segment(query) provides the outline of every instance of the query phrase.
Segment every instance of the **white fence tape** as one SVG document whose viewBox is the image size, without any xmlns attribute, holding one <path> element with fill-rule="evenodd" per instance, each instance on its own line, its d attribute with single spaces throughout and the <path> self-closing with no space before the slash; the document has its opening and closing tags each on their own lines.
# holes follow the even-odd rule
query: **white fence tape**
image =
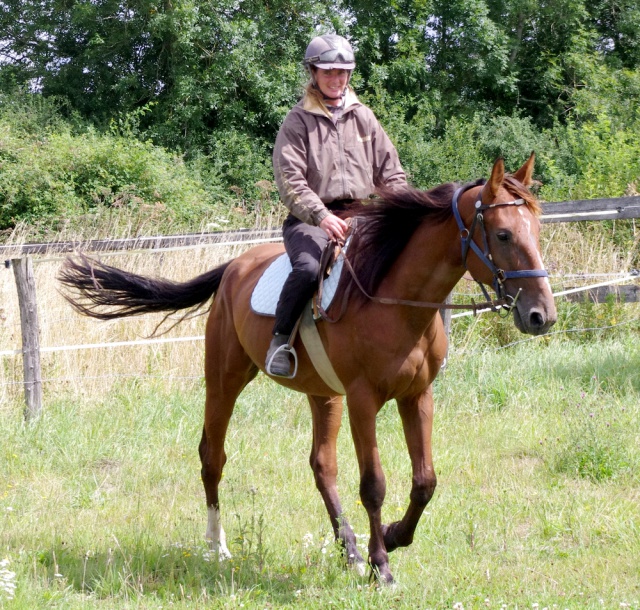
<svg viewBox="0 0 640 610">
<path fill-rule="evenodd" d="M 558 292 L 553 294 L 554 298 L 567 295 L 586 291 L 605 286 L 612 285 L 633 279 L 638 280 L 638 275 L 634 273 L 630 273 L 618 278 L 604 282 Z M 473 310 L 461 313 L 453 314 L 451 318 L 457 318 L 474 315 Z M 479 314 L 488 312 L 492 310 L 488 308 L 475 312 Z"/>
</svg>

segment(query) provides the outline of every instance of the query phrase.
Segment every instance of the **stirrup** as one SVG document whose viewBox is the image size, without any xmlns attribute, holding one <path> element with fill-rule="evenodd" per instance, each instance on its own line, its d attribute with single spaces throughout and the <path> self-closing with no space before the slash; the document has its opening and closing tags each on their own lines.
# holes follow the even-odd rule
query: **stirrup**
<svg viewBox="0 0 640 610">
<path fill-rule="evenodd" d="M 287 343 L 277 348 L 271 356 L 265 367 L 266 373 L 277 378 L 292 379 L 297 375 L 298 363 L 297 353 L 294 347 Z M 271 366 L 276 355 L 281 352 L 285 352 L 288 358 L 292 355 L 294 363 L 294 369 L 292 374 L 288 375 L 282 375 L 276 374 L 271 371 Z"/>
</svg>

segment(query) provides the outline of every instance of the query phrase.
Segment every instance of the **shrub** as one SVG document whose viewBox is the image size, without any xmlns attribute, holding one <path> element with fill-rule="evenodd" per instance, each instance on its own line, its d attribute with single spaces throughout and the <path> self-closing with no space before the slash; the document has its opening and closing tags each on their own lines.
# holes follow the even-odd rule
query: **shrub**
<svg viewBox="0 0 640 610">
<path fill-rule="evenodd" d="M 601 481 L 617 477 L 629 470 L 630 464 L 626 449 L 625 427 L 620 420 L 622 413 L 617 413 L 616 407 L 598 401 L 597 396 L 590 396 L 583 391 L 580 402 L 565 410 L 564 417 L 566 432 L 557 438 L 549 465 L 553 472 L 596 481 Z"/>
<path fill-rule="evenodd" d="M 89 213 L 99 213 L 109 209 L 131 211 L 146 206 L 163 209 L 166 221 L 197 226 L 200 218 L 216 210 L 218 203 L 230 199 L 219 186 L 204 185 L 198 174 L 185 165 L 181 158 L 147 142 L 88 130 L 76 135 L 68 128 L 35 136 L 0 118 L 0 229 L 13 228 L 19 221 L 34 222 L 46 219 L 73 218 Z"/>
</svg>

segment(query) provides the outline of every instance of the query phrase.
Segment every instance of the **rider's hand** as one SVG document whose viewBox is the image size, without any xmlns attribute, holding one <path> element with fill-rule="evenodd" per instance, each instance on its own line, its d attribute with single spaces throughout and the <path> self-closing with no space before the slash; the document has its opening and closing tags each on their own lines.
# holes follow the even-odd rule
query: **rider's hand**
<svg viewBox="0 0 640 610">
<path fill-rule="evenodd" d="M 334 214 L 330 214 L 321 221 L 319 226 L 323 229 L 330 239 L 335 240 L 344 239 L 348 226 L 346 222 Z"/>
</svg>

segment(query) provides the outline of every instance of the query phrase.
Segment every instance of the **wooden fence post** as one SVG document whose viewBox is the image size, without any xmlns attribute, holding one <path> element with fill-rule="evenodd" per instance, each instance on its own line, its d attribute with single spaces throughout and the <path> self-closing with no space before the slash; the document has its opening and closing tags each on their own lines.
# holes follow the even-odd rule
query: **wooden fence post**
<svg viewBox="0 0 640 610">
<path fill-rule="evenodd" d="M 29 420 L 38 417 L 42 410 L 42 389 L 39 338 L 39 327 L 37 309 L 36 292 L 32 261 L 28 256 L 11 260 L 17 288 L 21 321 L 25 400 L 26 402 L 25 419 Z"/>
<path fill-rule="evenodd" d="M 444 370 L 446 367 L 448 359 L 449 347 L 449 341 L 451 324 L 452 316 L 452 310 L 448 308 L 443 308 L 439 310 L 439 311 L 443 321 L 444 325 L 445 334 L 447 339 L 447 348 L 445 358 L 440 370 Z M 445 304 L 452 304 L 452 294 L 449 294 L 445 300 Z"/>
</svg>

